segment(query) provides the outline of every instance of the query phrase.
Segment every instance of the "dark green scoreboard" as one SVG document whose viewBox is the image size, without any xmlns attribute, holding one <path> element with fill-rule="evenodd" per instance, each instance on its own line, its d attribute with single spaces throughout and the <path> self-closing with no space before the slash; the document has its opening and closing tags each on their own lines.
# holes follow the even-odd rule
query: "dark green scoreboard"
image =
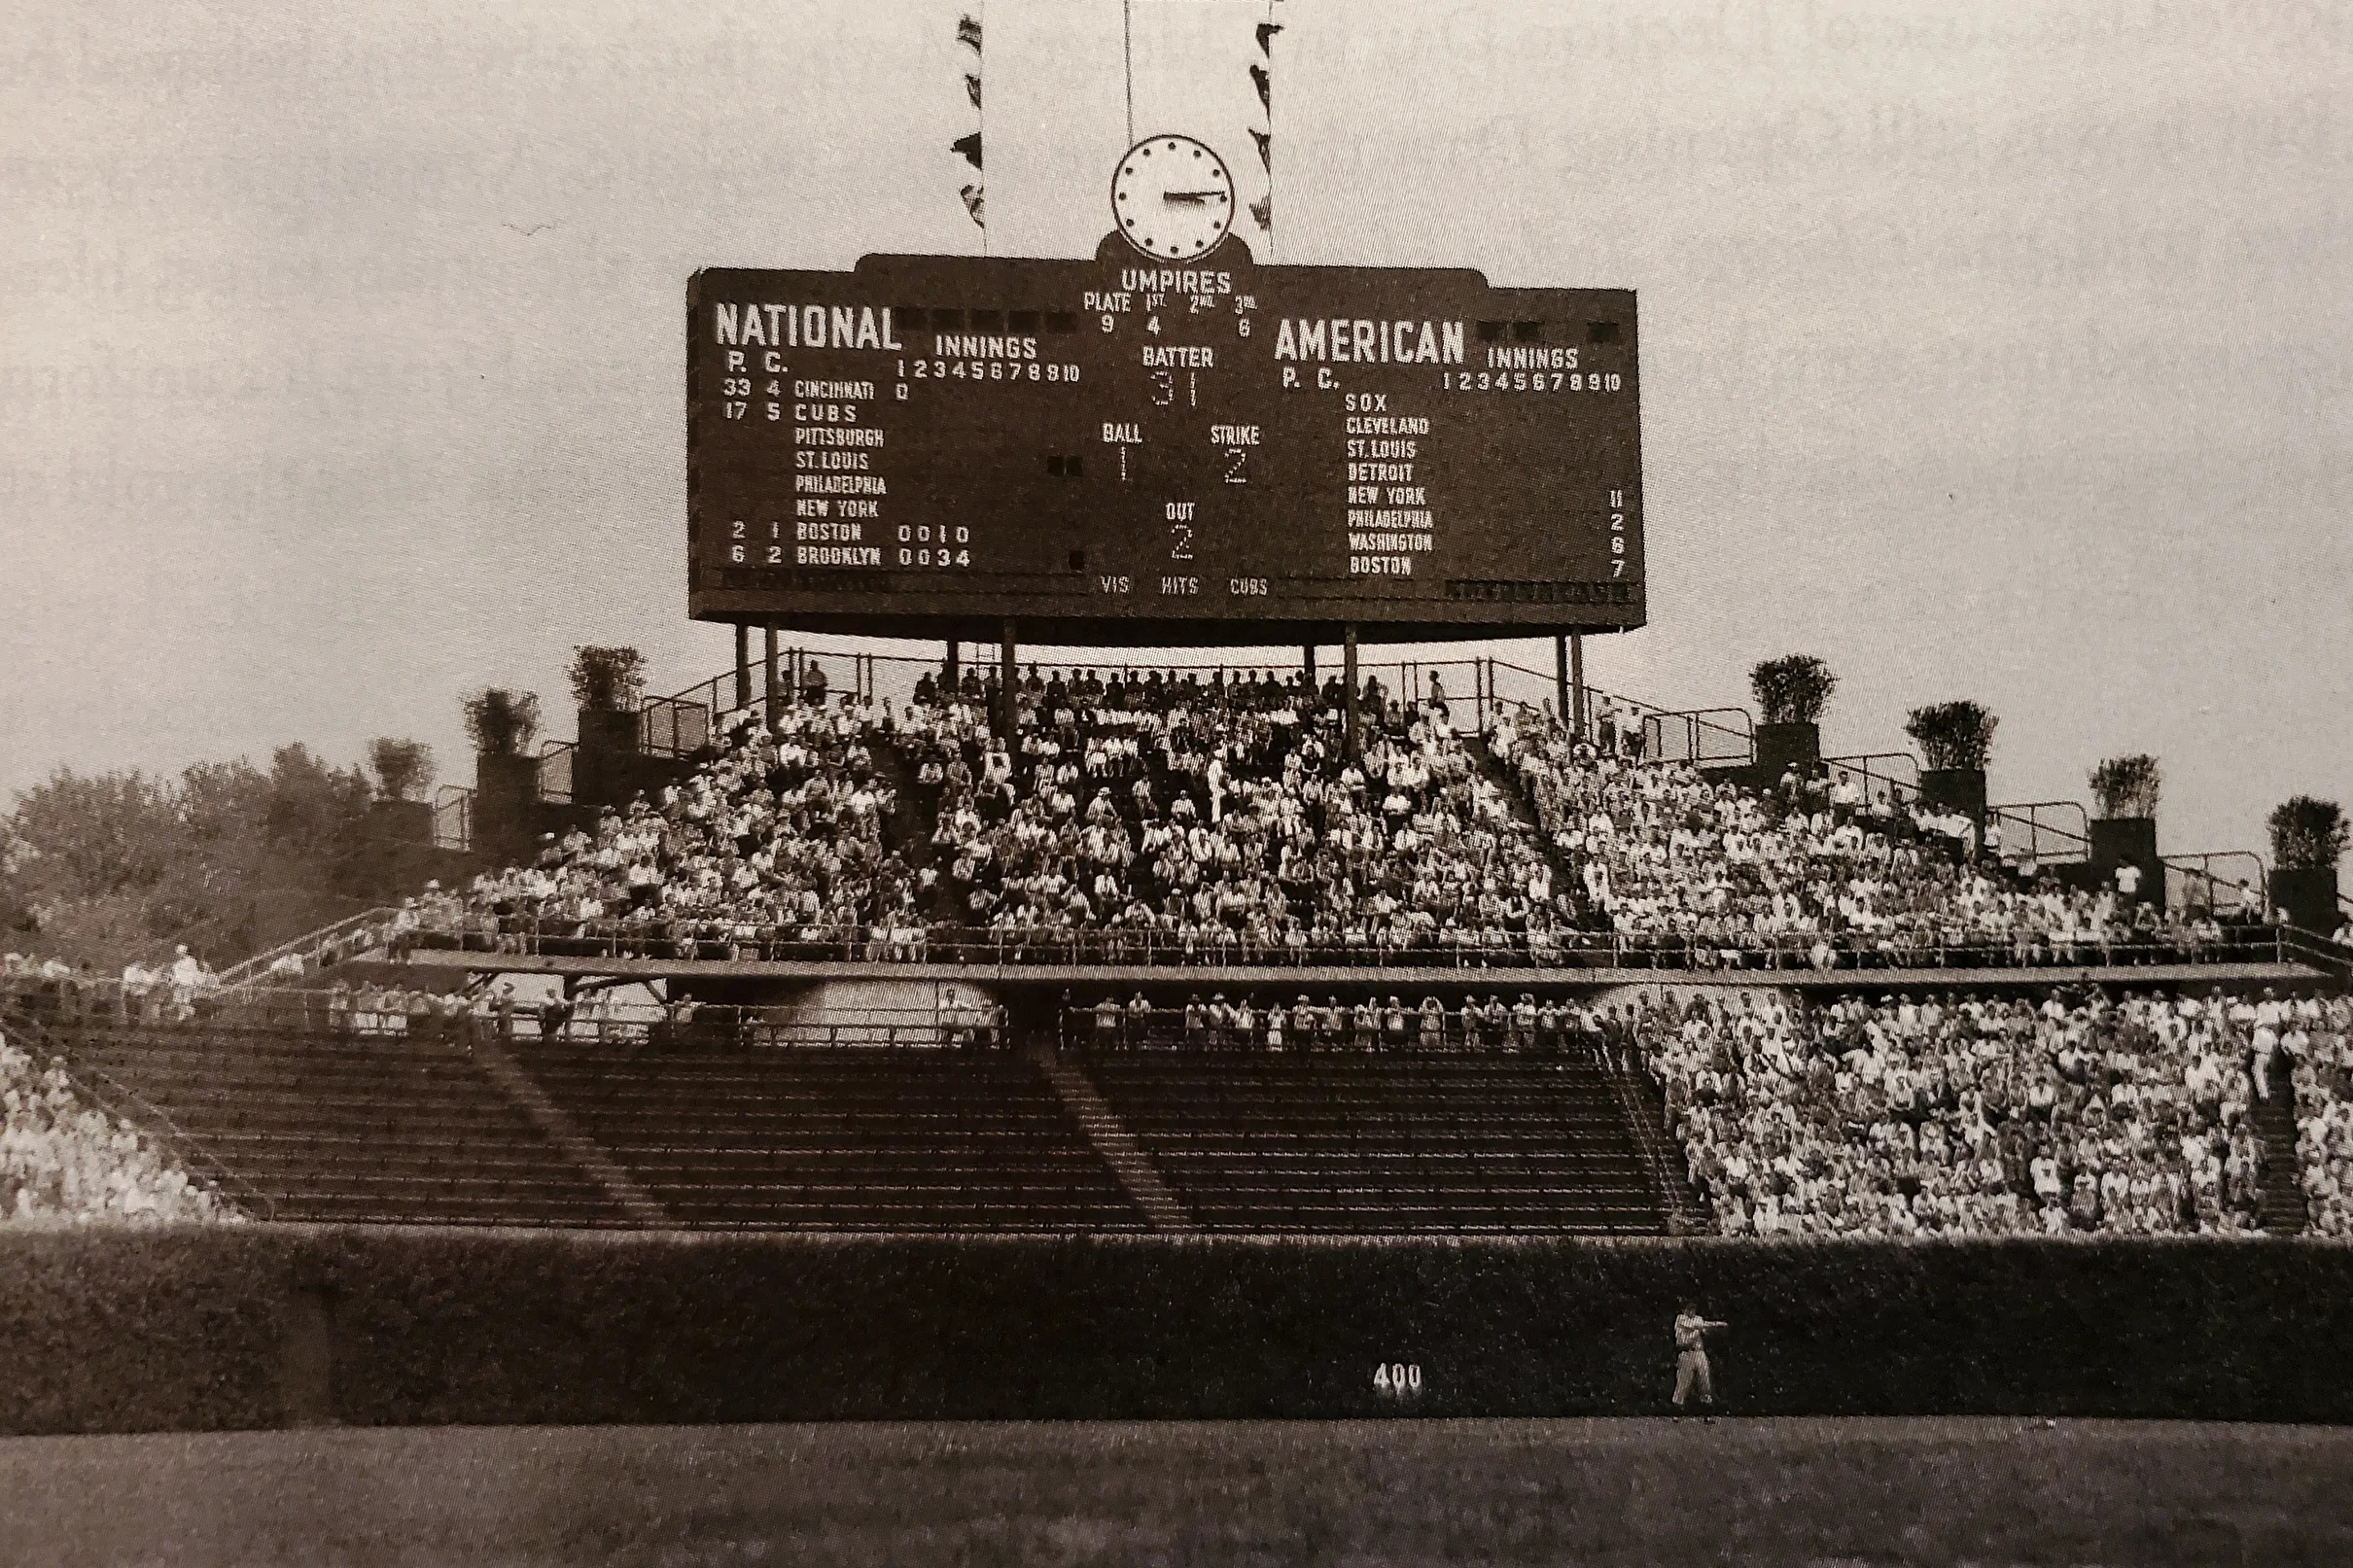
<svg viewBox="0 0 2353 1568">
<path fill-rule="evenodd" d="M 1158 262 L 1112 237 L 1093 261 L 868 256 L 851 272 L 705 269 L 688 286 L 689 610 L 704 618 L 886 635 L 994 638 L 1010 617 L 1027 643 L 1154 645 L 1333 640 L 1350 623 L 1370 641 L 1639 626 L 1645 618 L 1634 295 L 1625 290 L 1492 289 L 1475 270 L 1257 265 L 1232 237 L 1196 261 Z"/>
</svg>

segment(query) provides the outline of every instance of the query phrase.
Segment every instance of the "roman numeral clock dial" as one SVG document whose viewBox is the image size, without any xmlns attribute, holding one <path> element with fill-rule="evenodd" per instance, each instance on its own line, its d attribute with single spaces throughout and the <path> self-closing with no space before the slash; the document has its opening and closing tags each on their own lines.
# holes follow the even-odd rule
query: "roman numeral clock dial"
<svg viewBox="0 0 2353 1568">
<path fill-rule="evenodd" d="M 1217 154 L 1200 141 L 1187 136 L 1160 135 L 1140 142 L 1121 158 L 1112 182 L 1111 202 L 1117 231 L 1142 255 L 1160 260 L 1192 261 L 1210 252 L 1226 236 L 1236 216 L 1232 176 Z"/>
</svg>

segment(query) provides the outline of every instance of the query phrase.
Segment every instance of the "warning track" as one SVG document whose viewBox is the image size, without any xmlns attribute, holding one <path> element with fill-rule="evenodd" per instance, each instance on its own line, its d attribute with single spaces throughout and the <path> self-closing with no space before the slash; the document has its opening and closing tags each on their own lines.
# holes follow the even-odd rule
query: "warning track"
<svg viewBox="0 0 2353 1568">
<path fill-rule="evenodd" d="M 1975 1419 L 1722 1420 L 867 1424 L 706 1427 L 423 1428 L 0 1440 L 0 1559 L 14 1564 L 598 1564 L 626 1562 L 1249 1563 L 2294 1564 L 2353 1562 L 2353 1431 L 2297 1426 Z"/>
</svg>

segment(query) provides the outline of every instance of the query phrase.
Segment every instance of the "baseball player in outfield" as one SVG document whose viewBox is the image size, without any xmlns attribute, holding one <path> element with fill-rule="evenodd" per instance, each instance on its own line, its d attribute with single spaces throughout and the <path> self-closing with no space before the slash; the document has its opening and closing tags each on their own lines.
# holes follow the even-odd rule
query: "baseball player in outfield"
<svg viewBox="0 0 2353 1568">
<path fill-rule="evenodd" d="M 1672 1322 L 1677 1354 L 1672 1403 L 1679 1412 L 1695 1391 L 1700 1405 L 1707 1410 L 1713 1407 L 1712 1378 L 1703 1335 L 1708 1331 L 1729 1328 L 1727 1323 L 1706 1319 L 1700 1315 L 1695 1306 L 1686 1303 Z"/>
</svg>

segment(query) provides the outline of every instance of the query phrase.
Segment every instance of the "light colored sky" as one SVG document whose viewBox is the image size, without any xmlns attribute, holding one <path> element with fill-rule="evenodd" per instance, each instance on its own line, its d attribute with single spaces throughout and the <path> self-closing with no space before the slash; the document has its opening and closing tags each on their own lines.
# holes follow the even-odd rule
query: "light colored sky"
<svg viewBox="0 0 2353 1568">
<path fill-rule="evenodd" d="M 2076 797 L 2098 757 L 2145 749 L 2163 760 L 2168 851 L 2258 847 L 2265 810 L 2291 791 L 2353 796 L 2353 10 L 2335 1 L 1593 0 L 1449 7 L 1422 0 L 1275 0 L 1278 261 L 1479 266 L 1493 282 L 1638 289 L 1652 627 L 1594 649 L 1595 679 L 1666 706 L 1740 702 L 1755 658 L 1811 650 L 1843 675 L 1825 739 L 1844 751 L 1895 747 L 1909 705 L 1972 695 L 1999 713 L 1996 798 Z M 698 265 L 849 266 L 861 252 L 971 252 L 950 142 L 973 126 L 952 31 L 961 9 L 987 18 L 994 246 L 1003 255 L 1091 251 L 1122 28 L 1116 0 L 707 4 L 156 6 L 88 0 L 5 7 L 0 49 L 0 789 L 56 767 L 176 766 L 299 739 L 345 760 L 382 732 L 423 737 L 464 778 L 458 696 L 487 682 L 538 689 L 556 711 L 573 643 L 635 643 L 673 687 L 727 663 L 727 633 L 684 619 L 683 285 Z M 1226 25 L 1179 0 L 1134 0 L 1142 97 L 1181 105 L 1189 50 Z"/>
</svg>

